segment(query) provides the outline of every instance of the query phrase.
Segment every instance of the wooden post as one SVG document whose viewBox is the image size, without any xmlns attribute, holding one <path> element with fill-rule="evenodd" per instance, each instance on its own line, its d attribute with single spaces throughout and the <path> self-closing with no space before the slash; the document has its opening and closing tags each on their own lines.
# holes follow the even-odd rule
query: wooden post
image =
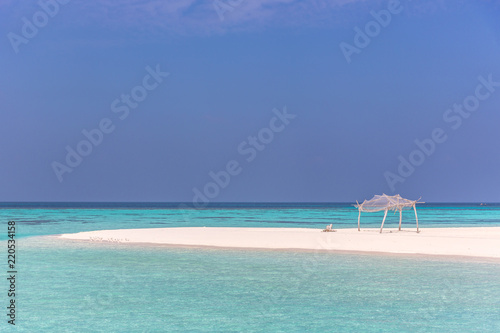
<svg viewBox="0 0 500 333">
<path fill-rule="evenodd" d="M 382 233 L 383 226 L 387 215 L 388 210 L 386 208 L 383 221 L 381 226 L 380 233 Z"/>
<path fill-rule="evenodd" d="M 399 229 L 399 231 L 401 231 L 401 227 L 402 217 L 402 211 L 400 208 L 400 212 L 399 210 L 400 214 Z"/>
<path fill-rule="evenodd" d="M 359 210 L 358 221 L 358 231 L 360 231 L 360 219 L 361 211 L 362 210 L 358 209 Z"/>
<path fill-rule="evenodd" d="M 419 233 L 418 220 L 418 218 L 416 210 L 415 203 L 413 206 L 415 214 L 416 220 L 417 229 L 417 233 Z"/>
</svg>

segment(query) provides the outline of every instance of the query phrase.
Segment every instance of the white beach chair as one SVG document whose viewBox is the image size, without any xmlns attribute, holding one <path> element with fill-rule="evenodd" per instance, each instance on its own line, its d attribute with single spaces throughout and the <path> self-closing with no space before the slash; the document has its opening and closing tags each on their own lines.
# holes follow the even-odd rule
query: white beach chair
<svg viewBox="0 0 500 333">
<path fill-rule="evenodd" d="M 332 232 L 336 231 L 332 229 L 332 224 L 329 225 L 328 226 L 327 224 L 326 229 L 323 230 L 323 232 Z"/>
</svg>

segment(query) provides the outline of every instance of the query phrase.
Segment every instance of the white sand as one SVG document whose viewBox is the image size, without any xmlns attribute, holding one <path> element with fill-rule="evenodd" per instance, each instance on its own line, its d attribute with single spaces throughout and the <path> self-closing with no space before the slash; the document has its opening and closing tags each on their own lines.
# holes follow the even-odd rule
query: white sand
<svg viewBox="0 0 500 333">
<path fill-rule="evenodd" d="M 60 235 L 59 238 L 103 242 L 138 243 L 163 244 L 189 246 L 204 246 L 242 248 L 284 249 L 331 250 L 395 253 L 437 255 L 445 255 L 500 258 L 500 227 L 440 228 L 427 228 L 418 233 L 413 228 L 400 231 L 396 229 L 385 229 L 381 235 L 378 229 L 363 229 L 359 232 L 355 229 L 339 229 L 335 232 L 323 232 L 319 229 L 289 228 L 258 228 L 192 227 L 185 228 L 128 229 L 95 231 Z"/>
</svg>

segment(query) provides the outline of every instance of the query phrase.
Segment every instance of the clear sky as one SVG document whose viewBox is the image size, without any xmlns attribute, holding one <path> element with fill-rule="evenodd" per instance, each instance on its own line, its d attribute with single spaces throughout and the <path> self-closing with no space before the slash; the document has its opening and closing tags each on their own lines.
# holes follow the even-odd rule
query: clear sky
<svg viewBox="0 0 500 333">
<path fill-rule="evenodd" d="M 0 0 L 0 108 L 0 201 L 246 201 L 303 202 L 360 201 L 382 192 L 430 202 L 500 202 L 500 2 L 483 0 L 361 1 L 352 0 L 310 1 L 284 0 L 188 0 L 166 1 L 128 0 L 18 1 Z"/>
</svg>

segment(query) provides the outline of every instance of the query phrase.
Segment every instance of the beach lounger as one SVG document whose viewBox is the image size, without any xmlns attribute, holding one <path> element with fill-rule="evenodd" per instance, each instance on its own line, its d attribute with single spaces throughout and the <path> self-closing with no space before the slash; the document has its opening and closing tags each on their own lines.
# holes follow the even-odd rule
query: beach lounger
<svg viewBox="0 0 500 333">
<path fill-rule="evenodd" d="M 329 225 L 328 226 L 327 224 L 326 229 L 323 230 L 323 232 L 334 232 L 336 231 L 332 229 L 332 224 Z"/>
</svg>

